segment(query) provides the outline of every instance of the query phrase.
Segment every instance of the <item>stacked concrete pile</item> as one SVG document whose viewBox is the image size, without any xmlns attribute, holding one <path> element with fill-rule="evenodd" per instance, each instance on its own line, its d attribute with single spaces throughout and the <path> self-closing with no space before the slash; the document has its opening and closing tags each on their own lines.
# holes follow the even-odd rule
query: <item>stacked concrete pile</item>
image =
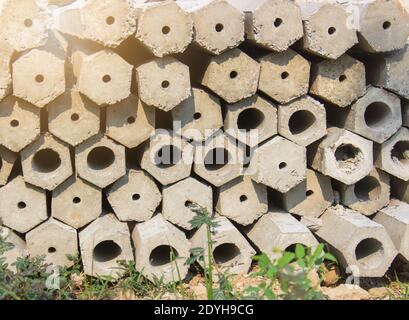
<svg viewBox="0 0 409 320">
<path fill-rule="evenodd" d="M 120 276 L 117 260 L 134 260 L 137 268 L 150 279 L 156 277 L 171 281 L 187 275 L 188 268 L 184 263 L 191 248 L 207 247 L 206 229 L 192 230 L 193 204 L 198 204 L 217 216 L 218 226 L 213 231 L 214 257 L 219 269 L 234 273 L 249 272 L 253 254 L 260 250 L 275 258 L 277 248 L 290 250 L 298 243 L 314 247 L 319 242 L 326 242 L 342 264 L 356 275 L 374 277 L 383 276 L 396 256 L 409 260 L 409 52 L 406 42 L 409 34 L 409 16 L 398 0 L 341 1 L 241 0 L 196 0 L 162 1 L 95 0 L 79 1 L 3 0 L 0 6 L 0 185 L 0 216 L 4 225 L 1 230 L 16 247 L 8 255 L 9 261 L 22 254 L 45 255 L 47 262 L 68 266 L 72 263 L 66 256 L 80 254 L 86 274 Z"/>
</svg>

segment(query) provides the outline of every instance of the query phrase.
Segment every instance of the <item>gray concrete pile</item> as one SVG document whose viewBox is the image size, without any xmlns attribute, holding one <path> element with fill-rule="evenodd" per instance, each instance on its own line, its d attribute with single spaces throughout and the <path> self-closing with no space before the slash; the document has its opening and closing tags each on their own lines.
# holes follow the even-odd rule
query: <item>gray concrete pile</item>
<svg viewBox="0 0 409 320">
<path fill-rule="evenodd" d="M 278 249 L 291 250 L 297 243 L 314 247 L 320 242 L 326 243 L 344 268 L 349 268 L 356 276 L 375 277 L 383 276 L 395 258 L 409 259 L 409 16 L 400 0 L 337 1 L 333 0 L 180 0 L 176 1 L 80 0 L 2 0 L 0 6 L 0 203 L 1 232 L 16 246 L 7 256 L 9 262 L 22 254 L 45 255 L 46 261 L 56 265 L 71 266 L 67 255 L 80 254 L 86 275 L 121 276 L 117 260 L 134 260 L 137 269 L 150 279 L 161 278 L 170 281 L 187 276 L 188 268 L 184 263 L 192 248 L 207 246 L 206 229 L 192 230 L 192 204 L 198 204 L 216 216 L 218 225 L 213 231 L 215 261 L 222 272 L 245 273 L 250 269 L 253 255 L 261 251 L 275 258 Z"/>
</svg>

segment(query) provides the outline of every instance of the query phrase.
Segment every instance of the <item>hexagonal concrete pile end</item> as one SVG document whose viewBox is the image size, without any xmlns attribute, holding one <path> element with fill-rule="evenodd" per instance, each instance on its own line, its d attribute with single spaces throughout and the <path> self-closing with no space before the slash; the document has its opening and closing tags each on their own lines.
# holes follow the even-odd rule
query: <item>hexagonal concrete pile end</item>
<svg viewBox="0 0 409 320">
<path fill-rule="evenodd" d="M 126 174 L 125 161 L 125 147 L 116 143 L 110 139 L 100 134 L 99 134 L 78 145 L 75 151 L 76 166 L 76 170 L 79 176 L 85 180 L 101 188 L 104 188 L 111 184 Z"/>
<path fill-rule="evenodd" d="M 155 182 L 149 174 L 141 170 L 130 170 L 127 174 L 112 185 L 107 192 L 107 198 L 118 218 L 122 221 L 134 221 L 141 222 L 149 220 L 154 214 L 162 199 L 162 195 Z"/>
<path fill-rule="evenodd" d="M 101 190 L 77 177 L 71 177 L 66 181 L 55 189 L 52 194 L 52 216 L 68 225 L 78 229 L 83 227 L 99 217 L 102 210 L 102 194 Z"/>
<path fill-rule="evenodd" d="M 78 246 L 77 233 L 75 229 L 56 220 L 51 218 L 51 219 L 32 230 L 26 234 L 27 248 L 31 256 L 45 256 L 45 262 L 59 266 L 72 266 L 74 262 L 67 257 L 70 256 L 76 256 L 78 253 Z"/>
<path fill-rule="evenodd" d="M 135 36 L 140 41 L 157 57 L 183 52 L 192 41 L 193 37 L 193 23 L 191 15 L 181 9 L 178 3 L 173 1 L 164 1 L 160 2 L 148 3 L 138 5 L 137 8 L 138 27 Z"/>
<path fill-rule="evenodd" d="M 51 135 L 46 133 L 41 135 L 37 141 L 26 148 L 21 153 L 22 163 L 22 167 L 25 181 L 34 185 L 51 191 L 63 182 L 73 174 L 73 170 L 71 160 L 69 147 L 64 143 L 57 140 Z"/>
<path fill-rule="evenodd" d="M 163 198 L 162 211 L 163 217 L 172 223 L 186 230 L 192 230 L 193 228 L 190 222 L 197 215 L 192 209 L 198 206 L 205 208 L 211 214 L 213 211 L 213 201 L 212 188 L 208 185 L 204 184 L 193 178 L 190 177 L 173 185 L 169 186 L 163 188 Z"/>
<path fill-rule="evenodd" d="M 94 103 L 86 97 L 81 95 L 77 90 L 73 89 L 65 93 L 47 106 L 49 121 L 48 128 L 51 133 L 58 138 L 74 147 L 91 137 L 99 132 L 100 124 L 100 108 Z M 69 124 L 72 129 L 67 131 L 66 124 Z"/>
<path fill-rule="evenodd" d="M 31 143 L 37 139 L 40 134 L 40 109 L 24 101 L 12 96 L 9 96 L 0 102 L 0 144 L 14 152 L 19 152 Z"/>
<path fill-rule="evenodd" d="M 252 41 L 261 46 L 274 51 L 285 51 L 293 44 L 303 36 L 303 28 L 300 8 L 290 0 L 268 0 L 255 2 L 256 8 L 246 11 L 246 28 L 247 38 Z M 273 23 L 273 27 L 271 27 L 272 21 Z M 250 1 L 248 5 L 251 6 Z"/>
<path fill-rule="evenodd" d="M 146 146 L 142 156 L 141 167 L 149 173 L 164 186 L 181 180 L 189 176 L 191 172 L 193 160 L 193 155 L 194 149 L 192 145 L 188 143 L 183 139 L 178 137 L 174 137 L 168 132 L 157 132 L 150 140 Z"/>
<path fill-rule="evenodd" d="M 133 66 L 125 61 L 121 56 L 110 50 L 103 50 L 88 56 L 81 52 L 73 54 L 73 63 L 78 69 L 78 90 L 99 105 L 114 104 L 126 98 L 130 95 Z"/>
<path fill-rule="evenodd" d="M 150 220 L 136 225 L 132 234 L 132 238 L 135 248 L 135 263 L 136 269 L 152 281 L 160 279 L 167 283 L 184 279 L 187 275 L 189 267 L 185 263 L 186 259 L 190 256 L 190 244 L 184 233 L 162 217 L 163 216 L 159 214 Z"/>
<path fill-rule="evenodd" d="M 306 163 L 306 149 L 284 138 L 277 136 L 259 147 L 255 151 L 249 167 L 249 172 L 251 172 L 253 180 L 272 188 L 282 193 L 288 192 L 291 189 L 303 181 L 306 177 L 307 164 Z"/>
<path fill-rule="evenodd" d="M 341 184 L 338 190 L 340 191 L 341 199 L 341 203 L 350 208 L 368 216 L 377 212 L 388 204 L 390 200 L 390 180 L 388 174 L 378 169 L 374 168 L 368 175 L 356 183 L 351 185 Z"/>
<path fill-rule="evenodd" d="M 316 170 L 339 181 L 348 185 L 355 183 L 366 176 L 372 170 L 373 162 L 373 143 L 359 136 L 344 129 L 332 127 L 327 130 L 327 135 L 319 144 L 316 148 L 311 150 L 311 167 Z"/>
<path fill-rule="evenodd" d="M 218 187 L 240 176 L 242 169 L 244 153 L 244 149 L 243 146 L 235 143 L 226 135 L 220 132 L 200 145 L 196 145 L 195 152 L 194 172 L 201 177 L 213 185 Z"/>
<path fill-rule="evenodd" d="M 221 107 L 221 102 L 218 97 L 199 88 L 192 88 L 192 95 L 186 100 L 172 110 L 172 116 L 174 123 L 174 132 L 181 135 L 189 140 L 191 139 L 198 142 L 204 141 L 212 135 L 223 126 L 222 112 Z"/>
<path fill-rule="evenodd" d="M 260 76 L 259 87 L 258 89 L 276 101 L 283 104 L 308 93 L 311 63 L 296 52 L 290 49 L 286 50 L 286 51 L 278 53 L 271 53 L 265 56 L 260 59 Z"/>
<path fill-rule="evenodd" d="M 402 117 L 401 106 L 399 97 L 385 90 L 374 87 L 369 87 L 366 94 L 355 102 L 351 107 L 345 121 L 344 128 L 354 132 L 362 136 L 378 143 L 382 143 L 391 137 L 402 125 Z"/>
<path fill-rule="evenodd" d="M 213 242 L 213 256 L 218 269 L 222 272 L 229 271 L 229 273 L 234 274 L 247 273 L 251 266 L 252 256 L 254 256 L 256 252 L 245 238 L 226 217 L 217 217 L 215 220 L 218 225 L 213 230 L 213 234 L 212 238 Z M 204 248 L 204 260 L 208 261 L 208 242 L 206 234 L 206 226 L 202 226 L 196 232 L 190 240 L 192 248 Z M 203 261 L 198 262 L 203 266 Z"/>
<path fill-rule="evenodd" d="M 57 57 L 51 53 L 43 50 L 34 49 L 20 57 L 13 63 L 13 93 L 14 95 L 35 105 L 40 108 L 42 108 L 62 94 L 65 90 L 65 61 Z"/>
<path fill-rule="evenodd" d="M 396 177 L 400 179 L 405 181 L 409 181 L 409 160 L 409 129 L 402 127 L 399 131 L 388 140 L 380 145 L 375 145 L 375 165 L 379 168 Z"/>
<path fill-rule="evenodd" d="M 201 80 L 201 84 L 205 86 L 229 103 L 234 103 L 251 96 L 256 93 L 258 86 L 260 71 L 260 67 L 259 63 L 239 49 L 236 48 L 228 51 L 218 56 L 212 57 Z"/>
<path fill-rule="evenodd" d="M 383 225 L 394 243 L 400 255 L 404 257 L 409 262 L 409 248 L 408 244 L 409 230 L 409 220 L 408 216 L 409 208 L 409 204 L 396 200 L 392 200 L 388 206 L 380 210 L 375 216 L 374 221 Z"/>
<path fill-rule="evenodd" d="M 39 224 L 47 219 L 47 212 L 46 195 L 45 191 L 25 183 L 22 176 L 18 176 L 6 185 L 0 189 L 0 201 L 2 204 L 0 207 L 0 216 L 4 225 L 20 233 L 25 233 L 32 229 Z"/>
<path fill-rule="evenodd" d="M 110 276 L 116 278 L 121 276 L 124 272 L 117 263 L 119 261 L 134 261 L 133 251 L 130 238 L 130 233 L 127 224 L 118 221 L 114 214 L 108 214 L 94 221 L 79 233 L 79 242 L 84 270 L 85 274 L 93 276 Z"/>
<path fill-rule="evenodd" d="M 313 235 L 306 226 L 305 226 L 290 214 L 276 209 L 270 211 L 262 217 L 253 225 L 246 232 L 247 237 L 257 246 L 259 250 L 268 255 L 272 259 L 276 259 L 280 257 L 282 251 L 292 251 L 294 246 L 297 244 L 301 244 L 307 247 L 315 247 L 319 244 Z"/>
<path fill-rule="evenodd" d="M 347 209 L 341 206 L 336 206 L 328 209 L 321 218 L 322 220 L 322 227 L 315 233 L 322 239 L 329 244 L 336 255 L 342 267 L 349 267 L 354 276 L 365 277 L 379 277 L 383 276 L 390 266 L 397 254 L 397 251 L 385 228 L 380 224 L 351 209 Z"/>
<path fill-rule="evenodd" d="M 304 96 L 285 105 L 278 108 L 278 131 L 280 135 L 302 146 L 307 146 L 325 136 L 327 132 L 326 119 L 326 109 L 321 103 L 308 96 Z"/>
<path fill-rule="evenodd" d="M 303 21 L 304 27 L 304 32 L 303 45 L 306 50 L 314 54 L 324 58 L 337 59 L 349 49 L 358 42 L 356 31 L 348 22 L 349 15 L 344 7 L 336 3 L 322 2 L 322 6 L 308 17 L 304 17 Z"/>
<path fill-rule="evenodd" d="M 126 39 L 135 33 L 136 29 L 136 19 L 131 1 L 127 0 L 90 0 L 85 2 L 80 11 L 84 38 L 93 40 L 109 47 L 117 47 Z"/>
<path fill-rule="evenodd" d="M 219 214 L 228 218 L 242 225 L 247 225 L 251 224 L 268 211 L 267 187 L 252 181 L 250 176 L 243 176 L 227 183 L 219 188 L 216 209 Z"/>
<path fill-rule="evenodd" d="M 263 98 L 257 95 L 233 104 L 228 104 L 225 106 L 227 111 L 225 116 L 224 125 L 225 130 L 230 136 L 251 147 L 254 147 L 273 136 L 277 134 L 277 110 L 275 105 Z M 258 133 L 253 137 L 254 132 Z"/>
<path fill-rule="evenodd" d="M 325 60 L 313 66 L 312 71 L 312 83 L 310 89 L 310 93 L 321 98 L 330 103 L 343 108 L 348 106 L 354 101 L 366 93 L 366 84 L 365 65 L 359 61 L 346 54 L 345 54 L 335 60 Z"/>
<path fill-rule="evenodd" d="M 15 50 L 19 52 L 44 45 L 47 39 L 48 20 L 49 18 L 47 14 L 46 2 L 42 1 L 34 0 L 17 1 L 11 0 L 2 1 L 2 13 L 0 19 L 0 38 L 5 39 Z"/>
<path fill-rule="evenodd" d="M 409 15 L 399 0 L 378 0 L 372 1 L 362 10 L 363 13 L 360 20 L 360 26 L 359 31 L 360 39 L 360 47 L 369 52 L 387 52 L 403 48 L 405 46 L 409 33 Z"/>
<path fill-rule="evenodd" d="M 166 57 L 161 59 L 157 58 L 136 68 L 136 81 L 138 85 L 138 92 L 140 99 L 148 105 L 153 106 L 166 112 L 171 110 L 191 96 L 191 88 L 189 67 L 173 57 Z"/>
<path fill-rule="evenodd" d="M 17 154 L 16 154 L 1 146 L 0 147 L 0 186 L 2 186 L 6 184 L 9 178 L 16 160 L 17 160 Z"/>
<path fill-rule="evenodd" d="M 118 103 L 107 108 L 106 123 L 107 128 L 106 133 L 107 136 L 129 148 L 135 148 L 148 139 L 155 129 L 155 109 L 143 103 L 139 98 L 132 94 L 128 98 Z"/>
<path fill-rule="evenodd" d="M 232 5 L 226 0 L 218 0 L 214 1 L 180 1 L 179 3 L 183 9 L 191 14 L 194 26 L 194 43 L 211 54 L 218 55 L 232 48 L 237 47 L 240 43 L 244 41 L 244 14 Z"/>
<path fill-rule="evenodd" d="M 331 206 L 334 201 L 334 194 L 331 183 L 331 178 L 321 174 L 311 169 L 307 169 L 306 180 L 290 190 L 287 193 L 283 194 L 283 205 L 286 210 L 291 213 L 303 217 L 319 218 L 329 206 Z"/>
</svg>

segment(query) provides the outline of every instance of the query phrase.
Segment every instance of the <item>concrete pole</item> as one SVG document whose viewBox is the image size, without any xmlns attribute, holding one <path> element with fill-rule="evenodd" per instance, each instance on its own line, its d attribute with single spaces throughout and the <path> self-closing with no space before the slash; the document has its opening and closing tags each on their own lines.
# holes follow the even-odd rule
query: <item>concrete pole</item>
<svg viewBox="0 0 409 320">
<path fill-rule="evenodd" d="M 132 221 L 143 222 L 149 220 L 154 214 L 162 199 L 162 195 L 158 187 L 152 177 L 142 170 L 129 170 L 127 174 L 113 184 L 107 191 L 107 197 L 118 218 L 122 221 Z"/>
<path fill-rule="evenodd" d="M 161 279 L 166 283 L 175 282 L 180 280 L 184 280 L 188 272 L 188 266 L 184 263 L 189 256 L 190 244 L 185 235 L 182 231 L 164 219 L 162 215 L 160 213 L 150 220 L 136 225 L 132 233 L 132 238 L 135 248 L 135 268 L 153 282 L 156 279 Z"/>
<path fill-rule="evenodd" d="M 0 201 L 2 204 L 0 208 L 0 217 L 4 225 L 5 226 L 20 233 L 26 233 L 48 218 L 47 214 L 46 195 L 45 191 L 33 186 L 26 184 L 22 176 L 18 176 L 6 185 L 0 189 Z"/>
<path fill-rule="evenodd" d="M 79 242 L 82 260 L 84 268 L 84 273 L 91 276 L 109 276 L 115 278 L 119 278 L 124 274 L 125 270 L 119 266 L 118 261 L 123 261 L 127 262 L 134 261 L 132 245 L 130 239 L 130 232 L 127 224 L 118 221 L 114 214 L 107 214 L 93 222 L 84 229 L 79 232 Z"/>
<path fill-rule="evenodd" d="M 102 209 L 102 193 L 100 189 L 84 181 L 80 177 L 73 176 L 59 186 L 52 192 L 51 211 L 53 217 L 78 230 L 96 219 L 100 216 Z"/>
<path fill-rule="evenodd" d="M 104 188 L 113 183 L 126 174 L 125 157 L 125 147 L 116 143 L 110 139 L 100 134 L 98 134 L 76 147 L 75 152 L 76 171 L 80 177 L 96 186 L 100 188 Z"/>
<path fill-rule="evenodd" d="M 254 1 L 240 0 L 228 0 L 231 4 L 235 6 L 245 13 L 245 27 L 247 39 L 259 46 L 275 51 L 285 51 L 293 44 L 303 36 L 303 28 L 301 16 L 301 12 L 298 6 L 291 1 L 287 0 L 258 0 Z"/>
<path fill-rule="evenodd" d="M 138 22 L 138 26 L 136 32 L 136 38 L 140 41 L 157 57 L 163 57 L 166 55 L 174 54 L 183 52 L 192 41 L 193 37 L 193 22 L 190 14 L 181 9 L 177 2 L 170 1 L 153 2 L 136 5 L 136 14 Z"/>
<path fill-rule="evenodd" d="M 260 75 L 259 90 L 281 104 L 285 104 L 299 97 L 308 93 L 310 74 L 310 63 L 299 54 L 289 48 L 288 50 L 278 53 L 270 53 L 259 59 L 261 68 Z"/>
<path fill-rule="evenodd" d="M 72 266 L 74 262 L 68 258 L 68 255 L 75 256 L 78 254 L 78 246 L 77 233 L 75 229 L 52 218 L 51 219 L 32 230 L 26 235 L 27 247 L 28 251 L 31 256 L 45 256 L 45 262 L 56 266 L 67 267 Z"/>
<path fill-rule="evenodd" d="M 25 147 L 37 139 L 40 134 L 40 110 L 37 108 L 24 101 L 11 96 L 9 96 L 0 103 L 0 144 L 6 147 L 13 152 L 19 152 Z"/>
<path fill-rule="evenodd" d="M 25 181 L 41 188 L 52 191 L 53 190 L 73 174 L 70 152 L 68 145 L 56 139 L 49 133 L 44 133 L 36 141 L 21 152 L 22 166 Z"/>
<path fill-rule="evenodd" d="M 66 92 L 47 106 L 48 114 L 48 129 L 54 136 L 74 147 L 78 145 L 99 132 L 100 126 L 100 107 L 86 97 L 82 95 L 75 88 Z M 67 130 L 66 125 L 69 124 L 71 130 Z"/>
<path fill-rule="evenodd" d="M 213 213 L 213 198 L 211 186 L 205 184 L 191 177 L 189 177 L 173 185 L 164 187 L 162 191 L 163 193 L 163 198 L 162 211 L 163 217 L 172 223 L 186 230 L 192 230 L 193 228 L 190 222 L 197 214 L 191 209 L 197 205 L 207 209 L 210 215 Z"/>
<path fill-rule="evenodd" d="M 178 0 L 177 2 L 180 7 L 192 16 L 194 27 L 194 44 L 211 54 L 218 55 L 237 46 L 244 41 L 244 16 L 242 12 L 232 5 L 226 0 Z"/>
<path fill-rule="evenodd" d="M 329 244 L 336 255 L 341 266 L 345 268 L 349 266 L 351 271 L 354 276 L 365 277 L 378 277 L 383 276 L 390 266 L 397 254 L 396 249 L 391 239 L 382 225 L 375 222 L 355 211 L 340 206 L 336 206 L 328 209 L 321 218 L 323 225 L 315 234 Z"/>
<path fill-rule="evenodd" d="M 219 214 L 228 218 L 242 225 L 246 226 L 251 224 L 263 215 L 268 212 L 267 187 L 252 181 L 250 176 L 243 176 L 227 183 L 218 189 L 218 195 L 216 209 Z"/>
</svg>

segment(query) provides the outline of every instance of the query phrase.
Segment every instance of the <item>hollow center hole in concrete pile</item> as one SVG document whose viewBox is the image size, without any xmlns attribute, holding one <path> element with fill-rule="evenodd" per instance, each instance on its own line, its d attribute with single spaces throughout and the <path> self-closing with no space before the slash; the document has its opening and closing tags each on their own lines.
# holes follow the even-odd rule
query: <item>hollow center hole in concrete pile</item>
<svg viewBox="0 0 409 320">
<path fill-rule="evenodd" d="M 169 87 L 170 86 L 170 82 L 166 80 L 161 83 L 161 87 L 165 89 Z"/>
<path fill-rule="evenodd" d="M 221 23 L 217 23 L 215 26 L 215 31 L 218 32 L 219 32 L 223 31 L 224 27 L 225 26 Z"/>
<path fill-rule="evenodd" d="M 338 82 L 343 82 L 347 79 L 346 75 L 342 74 L 343 75 L 340 75 L 338 80 L 340 81 Z"/>
<path fill-rule="evenodd" d="M 79 114 L 75 113 L 74 112 L 71 116 L 71 120 L 75 122 L 76 121 L 78 121 L 80 117 Z"/>
<path fill-rule="evenodd" d="M 384 21 L 382 25 L 383 29 L 386 30 L 390 29 L 391 25 L 391 22 L 389 21 Z"/>
<path fill-rule="evenodd" d="M 227 165 L 230 161 L 231 157 L 228 151 L 224 148 L 214 148 L 208 152 L 204 160 L 204 163 L 206 170 L 211 171 L 215 171 L 220 169 Z"/>
<path fill-rule="evenodd" d="M 168 264 L 175 260 L 179 255 L 176 249 L 168 245 L 161 245 L 152 250 L 152 251 L 149 257 L 150 264 L 155 267 L 163 266 Z"/>
<path fill-rule="evenodd" d="M 257 128 L 264 122 L 265 118 L 264 114 L 259 110 L 254 108 L 249 108 L 244 110 L 240 113 L 238 117 L 237 122 L 238 129 L 244 131 L 248 131 L 253 130 Z"/>
<path fill-rule="evenodd" d="M 182 158 L 182 154 L 181 150 L 177 147 L 173 145 L 165 145 L 158 150 L 155 156 L 155 162 L 156 166 L 162 169 L 170 168 L 178 163 L 179 163 Z"/>
<path fill-rule="evenodd" d="M 348 167 L 355 168 L 358 164 L 360 162 L 360 158 L 362 154 L 361 150 L 351 144 L 342 144 L 336 149 L 335 154 L 336 161 L 338 162 L 339 166 L 344 167 Z"/>
<path fill-rule="evenodd" d="M 381 194 L 381 186 L 379 182 L 376 178 L 369 176 L 367 176 L 355 184 L 354 189 L 355 196 L 361 201 L 364 202 L 369 201 L 373 201 L 378 200 Z"/>
<path fill-rule="evenodd" d="M 122 251 L 121 247 L 118 244 L 111 240 L 105 240 L 107 241 L 103 241 L 96 245 L 93 251 L 93 257 L 95 261 L 100 262 L 107 262 L 115 259 L 119 256 L 121 255 Z"/>
<path fill-rule="evenodd" d="M 280 26 L 282 26 L 280 25 L 284 22 L 283 21 L 281 18 L 277 17 L 274 21 L 274 27 L 276 27 L 276 28 Z"/>
<path fill-rule="evenodd" d="M 33 23 L 33 20 L 28 18 L 24 20 L 24 26 L 28 28 L 32 27 Z"/>
<path fill-rule="evenodd" d="M 133 201 L 137 201 L 141 198 L 140 194 L 136 193 L 132 195 L 132 199 Z"/>
<path fill-rule="evenodd" d="M 289 77 L 289 73 L 285 71 L 283 72 L 282 72 L 280 76 L 282 77 L 280 78 L 284 80 L 287 79 Z"/>
<path fill-rule="evenodd" d="M 24 201 L 20 201 L 19 203 L 18 201 L 17 207 L 20 209 L 25 209 L 27 206 L 25 202 Z"/>
<path fill-rule="evenodd" d="M 114 17 L 112 16 L 108 16 L 106 19 L 106 24 L 109 25 L 113 25 L 115 22 L 116 21 Z"/>
<path fill-rule="evenodd" d="M 388 124 L 392 116 L 391 108 L 386 104 L 382 102 L 374 102 L 367 106 L 364 116 L 365 121 L 366 125 L 372 129 L 377 130 L 384 130 L 386 125 Z"/>
<path fill-rule="evenodd" d="M 195 120 L 199 120 L 202 116 L 203 115 L 199 112 L 195 112 L 197 113 L 194 113 L 193 118 Z"/>
<path fill-rule="evenodd" d="M 392 159 L 395 159 L 405 165 L 409 165 L 409 141 L 398 141 L 394 146 L 391 152 L 391 155 Z"/>
<path fill-rule="evenodd" d="M 379 240 L 372 238 L 368 238 L 361 241 L 356 247 L 355 252 L 355 256 L 358 263 L 369 268 L 375 268 L 382 263 L 384 255 L 384 249 L 382 244 Z"/>
<path fill-rule="evenodd" d="M 110 149 L 104 146 L 100 146 L 93 149 L 89 152 L 87 159 L 87 163 L 90 168 L 94 170 L 103 170 L 111 166 L 115 161 L 115 156 L 114 152 Z"/>
<path fill-rule="evenodd" d="M 81 202 L 81 198 L 79 197 L 74 197 L 73 199 L 73 203 L 76 204 L 82 203 Z"/>
<path fill-rule="evenodd" d="M 307 190 L 306 192 L 306 196 L 309 197 L 313 195 L 314 193 L 314 191 L 312 190 Z"/>
<path fill-rule="evenodd" d="M 48 249 L 48 253 L 49 253 L 51 254 L 56 253 L 56 251 L 57 251 L 55 247 L 49 247 Z"/>
<path fill-rule="evenodd" d="M 58 153 L 50 148 L 46 148 L 41 150 L 36 153 L 35 154 L 32 161 L 32 167 L 34 171 L 42 173 L 49 173 L 54 171 L 58 169 L 61 165 L 61 159 Z"/>
<path fill-rule="evenodd" d="M 295 135 L 300 134 L 306 131 L 312 127 L 315 123 L 316 122 L 316 118 L 313 113 L 307 110 L 301 110 L 294 112 L 291 116 L 289 120 L 289 124 L 288 124 L 291 134 Z"/>
<path fill-rule="evenodd" d="M 193 202 L 189 200 L 185 201 L 185 204 L 184 204 L 186 208 L 189 208 L 193 206 Z"/>
<path fill-rule="evenodd" d="M 333 35 L 336 31 L 336 28 L 334 27 L 329 27 L 327 31 L 329 35 Z"/>
<path fill-rule="evenodd" d="M 19 121 L 15 119 L 14 119 L 10 122 L 10 126 L 13 127 L 18 127 L 19 125 Z"/>
<path fill-rule="evenodd" d="M 129 116 L 127 119 L 127 123 L 130 124 L 134 124 L 136 120 L 137 119 L 133 116 Z"/>
<path fill-rule="evenodd" d="M 171 29 L 169 26 L 163 26 L 162 28 L 162 32 L 165 36 L 166 35 L 170 33 Z"/>
<path fill-rule="evenodd" d="M 107 83 L 111 82 L 112 79 L 110 75 L 107 74 L 102 77 L 102 81 L 105 83 Z"/>
<path fill-rule="evenodd" d="M 40 74 L 39 74 L 35 76 L 35 80 L 37 83 L 41 83 L 44 82 L 45 79 L 44 75 Z"/>
<path fill-rule="evenodd" d="M 246 202 L 248 199 L 249 198 L 245 195 L 241 195 L 240 198 L 240 202 Z"/>
<path fill-rule="evenodd" d="M 233 70 L 234 71 L 231 71 L 229 75 L 230 77 L 230 79 L 234 79 L 238 77 L 238 72 Z"/>
<path fill-rule="evenodd" d="M 281 170 L 286 168 L 287 167 L 287 163 L 285 162 L 280 162 L 278 166 L 279 169 Z"/>
<path fill-rule="evenodd" d="M 213 254 L 216 264 L 217 264 L 221 265 L 230 263 L 238 257 L 240 256 L 241 252 L 240 250 L 235 244 L 231 243 L 225 243 L 219 245 L 214 249 Z"/>
</svg>

